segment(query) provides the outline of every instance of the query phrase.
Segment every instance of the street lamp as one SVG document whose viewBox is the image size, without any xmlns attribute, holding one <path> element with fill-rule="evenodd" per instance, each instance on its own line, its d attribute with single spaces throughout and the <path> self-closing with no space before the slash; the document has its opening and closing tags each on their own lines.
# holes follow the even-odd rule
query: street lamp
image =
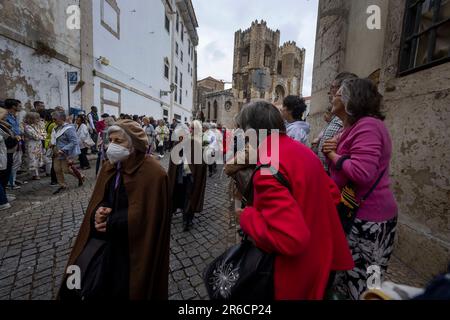
<svg viewBox="0 0 450 320">
<path fill-rule="evenodd" d="M 161 97 L 166 96 L 172 93 L 173 93 L 173 92 L 175 89 L 175 84 L 172 83 L 170 86 L 170 90 L 168 91 L 160 90 L 160 98 L 163 98 Z"/>
</svg>

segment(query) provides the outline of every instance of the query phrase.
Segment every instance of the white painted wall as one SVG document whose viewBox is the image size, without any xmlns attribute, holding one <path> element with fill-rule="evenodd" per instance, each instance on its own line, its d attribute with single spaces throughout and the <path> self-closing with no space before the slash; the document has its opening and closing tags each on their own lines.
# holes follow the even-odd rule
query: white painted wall
<svg viewBox="0 0 450 320">
<path fill-rule="evenodd" d="M 352 72 L 361 77 L 367 77 L 376 70 L 380 68 L 383 55 L 384 42 L 385 38 L 387 14 L 389 0 L 352 0 L 348 20 L 348 26 L 347 43 L 345 49 L 345 63 L 344 70 Z M 370 5 L 376 5 L 380 7 L 381 11 L 381 30 L 369 30 L 367 27 L 367 20 L 370 16 L 365 12 Z M 364 56 L 364 60 L 359 58 Z"/>
<path fill-rule="evenodd" d="M 120 10 L 120 39 L 117 38 L 101 25 L 101 10 L 102 0 L 98 0 L 93 3 L 94 55 L 93 60 L 101 56 L 106 57 L 110 62 L 110 66 L 104 66 L 94 60 L 94 68 L 110 77 L 146 94 L 161 102 L 152 100 L 116 85 L 115 86 L 121 89 L 121 112 L 125 113 L 152 116 L 156 118 L 162 118 L 163 109 L 162 104 L 171 108 L 171 95 L 160 98 L 160 90 L 169 91 L 172 79 L 164 78 L 164 58 L 171 60 L 171 35 L 165 30 L 165 9 L 162 0 L 116 0 Z M 183 102 L 181 106 L 173 106 L 173 110 L 168 114 L 181 114 L 183 121 L 185 116 L 190 120 L 192 112 L 193 90 L 192 76 L 188 72 L 188 63 L 192 66 L 193 62 L 188 55 L 188 42 L 189 36 L 185 32 L 184 43 L 181 43 L 179 32 L 175 37 L 184 53 L 184 63 L 180 62 L 179 57 L 174 55 L 175 59 L 171 67 L 177 65 L 183 74 Z M 107 82 L 96 77 L 95 82 L 94 104 L 100 106 L 100 82 Z M 171 22 L 171 31 L 175 20 L 175 15 L 168 15 Z M 109 16 L 107 21 L 113 21 L 114 17 Z M 169 77 L 174 76 L 173 71 Z"/>
<path fill-rule="evenodd" d="M 99 110 L 103 113 L 106 113 L 117 116 L 121 113 L 127 113 L 133 115 L 135 114 L 140 115 L 152 116 L 156 119 L 162 119 L 163 115 L 163 110 L 160 105 L 160 104 L 144 97 L 136 94 L 118 86 L 108 81 L 102 79 L 97 76 L 94 80 L 94 84 L 95 88 L 94 93 L 94 101 L 99 102 L 96 104 L 99 108 L 101 105 L 100 100 L 100 96 L 101 88 L 100 90 L 101 83 L 104 83 L 121 90 L 121 110 L 119 111 L 116 107 L 112 106 L 108 106 L 103 110 Z M 124 106 L 134 106 L 134 108 L 127 108 Z"/>
<path fill-rule="evenodd" d="M 180 93 L 180 89 L 179 85 L 180 81 L 180 73 L 183 73 L 182 103 L 179 105 L 179 100 L 175 103 L 174 114 L 182 114 L 182 121 L 184 121 L 185 117 L 190 121 L 192 117 L 193 101 L 193 77 L 195 73 L 194 66 L 194 54 L 191 40 L 187 31 L 185 22 L 180 15 L 179 19 L 180 23 L 179 31 L 175 33 L 175 41 L 179 46 L 179 51 L 178 55 L 174 55 L 174 64 L 178 69 L 178 96 Z M 182 30 L 184 30 L 184 38 L 182 42 Z M 189 44 L 191 47 L 191 53 L 189 56 Z M 181 61 L 181 52 L 183 52 L 183 61 Z M 181 23 L 185 27 L 181 28 Z M 192 73 L 190 70 L 192 67 Z"/>
<path fill-rule="evenodd" d="M 9 61 L 18 67 L 13 69 L 1 67 L 3 75 L 7 77 L 7 81 L 11 81 L 15 82 L 14 92 L 2 93 L 8 95 L 2 98 L 14 98 L 22 101 L 23 104 L 32 103 L 37 100 L 43 101 L 49 109 L 58 106 L 63 106 L 67 111 L 69 102 L 68 97 L 67 79 L 66 75 L 68 71 L 77 71 L 80 77 L 80 69 L 69 65 L 59 60 L 47 57 L 34 55 L 34 49 L 0 36 L 0 51 L 11 53 L 13 61 Z M 81 90 L 71 93 L 76 86 L 70 86 L 70 93 L 71 107 L 81 108 Z M 32 87 L 36 95 L 30 95 L 27 92 L 25 84 Z M 0 64 L 5 63 L 9 62 L 3 60 Z"/>
</svg>

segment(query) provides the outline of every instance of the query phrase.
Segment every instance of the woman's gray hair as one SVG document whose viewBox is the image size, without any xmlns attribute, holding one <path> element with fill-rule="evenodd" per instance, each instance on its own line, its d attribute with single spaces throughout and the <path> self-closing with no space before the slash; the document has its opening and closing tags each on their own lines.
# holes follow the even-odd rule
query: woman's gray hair
<svg viewBox="0 0 450 320">
<path fill-rule="evenodd" d="M 56 111 L 52 113 L 52 115 L 55 119 L 60 120 L 61 120 L 65 121 L 67 118 L 67 116 L 65 112 L 63 111 Z"/>
<path fill-rule="evenodd" d="M 348 111 L 348 106 L 350 102 L 351 98 L 351 89 L 348 82 L 344 81 L 342 84 L 340 89 L 341 93 L 341 98 L 345 108 L 345 112 L 350 116 L 354 116 L 354 115 L 349 109 Z"/>
<path fill-rule="evenodd" d="M 280 133 L 286 133 L 285 124 L 279 109 L 272 104 L 266 101 L 262 100 L 258 100 L 248 104 L 244 106 L 240 113 L 237 116 L 235 120 L 239 128 L 245 131 L 250 129 L 259 130 L 264 129 L 269 130 L 279 130 Z"/>
<path fill-rule="evenodd" d="M 341 93 L 341 98 L 345 108 L 345 112 L 350 116 L 353 122 L 355 122 L 361 118 L 367 116 L 369 116 L 384 120 L 385 118 L 381 111 L 382 95 L 378 92 L 378 88 L 371 80 L 367 79 L 354 78 L 350 79 L 344 80 L 340 89 Z"/>
<path fill-rule="evenodd" d="M 114 125 L 115 122 L 113 117 L 106 117 L 104 120 L 106 127 L 110 127 Z"/>
<path fill-rule="evenodd" d="M 111 133 L 116 133 L 118 132 L 123 134 L 127 139 L 130 147 L 129 150 L 132 152 L 134 150 L 132 138 L 120 127 L 116 125 L 113 125 L 109 127 L 107 132 L 108 136 L 109 137 Z"/>
</svg>

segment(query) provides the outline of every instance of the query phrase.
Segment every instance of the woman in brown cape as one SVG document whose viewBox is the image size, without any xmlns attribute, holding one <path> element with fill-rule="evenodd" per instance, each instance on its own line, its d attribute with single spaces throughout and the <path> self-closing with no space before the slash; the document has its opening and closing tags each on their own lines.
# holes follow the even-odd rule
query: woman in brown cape
<svg viewBox="0 0 450 320">
<path fill-rule="evenodd" d="M 169 247 L 170 239 L 170 220 L 168 194 L 168 177 L 161 165 L 145 154 L 148 147 L 148 140 L 144 131 L 137 123 L 130 120 L 121 120 L 108 129 L 110 144 L 107 151 L 109 161 L 104 164 L 100 173 L 82 225 L 68 262 L 68 266 L 78 266 L 81 271 L 81 289 L 70 290 L 68 275 L 64 278 L 59 295 L 59 299 L 75 299 L 90 300 L 110 298 L 138 300 L 149 299 L 164 300 L 168 298 Z"/>
<path fill-rule="evenodd" d="M 193 224 L 194 214 L 202 211 L 204 202 L 207 173 L 207 166 L 203 160 L 202 143 L 202 126 L 200 122 L 196 120 L 191 125 L 192 136 L 190 136 L 187 128 L 178 127 L 174 132 L 177 141 L 177 145 L 181 143 L 186 147 L 190 146 L 190 152 L 185 152 L 184 148 L 179 148 L 175 147 L 172 151 L 169 166 L 168 177 L 169 175 L 169 188 L 172 199 L 171 213 L 175 213 L 177 209 L 181 209 L 183 213 L 183 219 L 184 231 L 188 231 Z M 174 152 L 178 152 L 182 159 L 175 164 Z M 185 139 L 190 140 L 182 142 Z"/>
</svg>

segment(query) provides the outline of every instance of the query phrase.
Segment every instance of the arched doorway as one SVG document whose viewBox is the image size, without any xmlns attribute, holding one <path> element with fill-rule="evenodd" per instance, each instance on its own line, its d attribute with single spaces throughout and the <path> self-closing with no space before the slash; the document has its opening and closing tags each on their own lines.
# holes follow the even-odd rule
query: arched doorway
<svg viewBox="0 0 450 320">
<path fill-rule="evenodd" d="M 275 88 L 275 92 L 274 103 L 278 104 L 283 102 L 283 101 L 285 97 L 285 90 L 283 86 L 279 85 Z"/>
<path fill-rule="evenodd" d="M 217 122 L 218 118 L 218 104 L 216 100 L 215 99 L 213 106 L 214 113 L 214 117 L 213 120 Z"/>
<path fill-rule="evenodd" d="M 264 66 L 267 67 L 271 67 L 272 57 L 272 51 L 269 45 L 267 45 L 265 46 L 264 59 Z"/>
<path fill-rule="evenodd" d="M 211 118 L 211 106 L 210 102 L 208 102 L 207 113 L 207 121 L 209 122 Z"/>
</svg>

